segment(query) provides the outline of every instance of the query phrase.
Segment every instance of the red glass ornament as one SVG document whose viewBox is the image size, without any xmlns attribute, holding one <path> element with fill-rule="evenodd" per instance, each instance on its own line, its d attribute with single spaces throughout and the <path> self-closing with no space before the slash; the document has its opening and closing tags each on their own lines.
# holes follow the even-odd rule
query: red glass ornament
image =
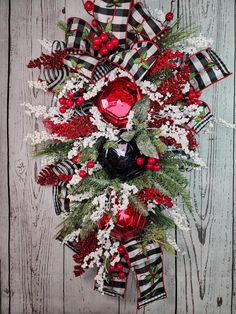
<svg viewBox="0 0 236 314">
<path fill-rule="evenodd" d="M 116 216 L 117 221 L 115 225 L 115 226 L 111 232 L 111 236 L 118 240 L 122 242 L 127 241 L 139 235 L 143 230 L 148 221 L 148 218 L 143 216 L 134 209 L 132 205 L 128 205 L 127 209 L 125 210 L 120 210 Z"/>
<path fill-rule="evenodd" d="M 107 87 L 104 87 L 96 101 L 99 110 L 102 114 L 104 119 L 108 122 L 119 128 L 125 127 L 127 123 L 128 119 L 127 118 L 130 111 L 135 104 L 141 97 L 139 89 L 135 83 L 126 78 L 119 78 L 114 81 L 110 83 Z"/>
</svg>

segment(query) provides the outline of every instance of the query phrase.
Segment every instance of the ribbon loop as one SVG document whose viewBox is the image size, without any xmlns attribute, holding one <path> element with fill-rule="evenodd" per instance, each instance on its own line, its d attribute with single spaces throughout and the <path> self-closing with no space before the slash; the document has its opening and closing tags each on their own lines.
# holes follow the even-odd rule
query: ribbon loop
<svg viewBox="0 0 236 314">
<path fill-rule="evenodd" d="M 209 48 L 201 51 L 195 54 L 190 56 L 187 60 L 185 60 L 182 66 L 186 64 L 189 65 L 192 74 L 194 74 L 194 78 L 191 80 L 191 84 L 195 91 L 200 91 L 221 80 L 225 78 L 231 74 L 223 62 L 214 51 Z"/>
<path fill-rule="evenodd" d="M 149 14 L 147 10 L 142 4 L 143 3 L 137 3 L 132 7 L 131 14 L 129 20 L 129 29 L 128 27 L 129 36 L 135 33 L 138 35 L 140 35 L 143 40 L 149 40 L 158 42 L 161 38 L 163 38 L 169 29 L 169 27 L 165 27 L 162 23 L 152 18 Z"/>
</svg>

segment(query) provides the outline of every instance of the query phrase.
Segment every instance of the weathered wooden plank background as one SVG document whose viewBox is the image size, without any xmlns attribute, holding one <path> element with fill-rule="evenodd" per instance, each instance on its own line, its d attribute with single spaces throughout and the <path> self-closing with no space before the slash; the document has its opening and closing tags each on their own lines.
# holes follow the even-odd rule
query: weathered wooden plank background
<svg viewBox="0 0 236 314">
<path fill-rule="evenodd" d="M 73 16 L 88 17 L 82 8 L 82 0 L 0 0 L 0 56 L 1 64 L 0 87 L 0 170 L 2 181 L 0 185 L 1 210 L 0 215 L 0 313 L 71 314 L 101 313 L 136 314 L 134 278 L 130 279 L 128 296 L 124 301 L 100 295 L 92 290 L 94 273 L 88 272 L 79 280 L 73 277 L 71 253 L 53 240 L 54 228 L 58 222 L 53 212 L 50 191 L 35 184 L 35 177 L 41 163 L 30 160 L 30 149 L 23 140 L 26 134 L 40 128 L 39 124 L 26 116 L 19 104 L 26 100 L 34 104 L 50 103 L 50 97 L 29 90 L 26 82 L 36 76 L 24 66 L 28 60 L 39 55 L 41 48 L 36 39 L 62 39 L 63 35 L 56 27 L 57 20 Z M 187 254 L 177 259 L 165 256 L 165 278 L 168 298 L 148 306 L 139 313 L 182 314 L 186 313 L 231 314 L 236 313 L 236 300 L 235 255 L 236 249 L 235 238 L 235 131 L 217 125 L 213 134 L 201 135 L 201 154 L 208 165 L 208 171 L 196 172 L 191 173 L 191 189 L 196 211 L 191 221 L 192 231 L 188 234 L 177 233 L 177 241 Z M 175 12 L 183 16 L 185 22 L 201 26 L 202 33 L 214 39 L 216 49 L 230 68 L 234 71 L 235 49 L 235 0 L 179 0 L 175 2 Z M 213 108 L 216 116 L 221 117 L 231 123 L 235 121 L 235 88 L 233 76 L 206 91 L 203 96 Z M 148 5 L 169 10 L 170 1 L 162 0 L 145 0 Z"/>
</svg>

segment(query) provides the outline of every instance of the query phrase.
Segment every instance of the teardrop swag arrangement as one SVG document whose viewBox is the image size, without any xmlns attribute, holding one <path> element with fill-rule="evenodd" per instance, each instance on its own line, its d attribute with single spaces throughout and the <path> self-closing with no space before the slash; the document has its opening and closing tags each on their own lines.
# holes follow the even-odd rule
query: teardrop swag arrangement
<svg viewBox="0 0 236 314">
<path fill-rule="evenodd" d="M 38 81 L 30 82 L 31 87 L 40 88 L 53 94 L 53 103 L 52 107 L 24 104 L 28 113 L 42 119 L 46 130 L 29 135 L 35 147 L 35 156 L 45 156 L 48 163 L 39 173 L 38 184 L 53 186 L 53 200 L 56 213 L 64 218 L 58 227 L 57 238 L 74 250 L 75 275 L 79 276 L 88 268 L 96 266 L 95 289 L 110 296 L 124 296 L 129 272 L 132 268 L 137 279 L 138 308 L 166 296 L 163 280 L 163 270 L 162 249 L 174 254 L 180 249 L 168 233 L 176 227 L 188 232 L 189 228 L 184 211 L 192 211 L 191 199 L 186 188 L 188 183 L 183 171 L 204 166 L 198 155 L 196 135 L 213 117 L 210 108 L 200 97 L 204 89 L 230 75 L 229 70 L 209 45 L 211 41 L 201 35 L 197 36 L 191 28 L 181 27 L 181 20 L 173 21 L 174 15 L 172 10 L 166 14 L 158 10 L 151 12 L 140 3 L 135 3 L 131 0 L 96 0 L 85 2 L 84 7 L 93 17 L 91 24 L 75 16 L 57 24 L 65 31 L 65 41 L 40 41 L 50 53 L 44 53 L 38 58 L 29 62 L 28 68 L 40 68 L 41 76 Z M 180 209 L 176 203 L 179 198 L 183 203 Z"/>
</svg>

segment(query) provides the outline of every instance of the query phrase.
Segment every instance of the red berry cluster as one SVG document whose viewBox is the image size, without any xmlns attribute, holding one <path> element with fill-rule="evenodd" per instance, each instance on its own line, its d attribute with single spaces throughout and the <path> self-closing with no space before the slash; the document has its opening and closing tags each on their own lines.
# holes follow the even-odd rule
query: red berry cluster
<svg viewBox="0 0 236 314">
<path fill-rule="evenodd" d="M 150 156 L 147 160 L 146 166 L 145 164 L 146 169 L 155 171 L 159 171 L 160 169 L 160 165 L 158 163 L 159 159 L 151 157 Z M 142 157 L 138 157 L 136 160 L 137 165 L 142 166 L 143 166 L 146 161 L 146 159 Z"/>
<path fill-rule="evenodd" d="M 170 208 L 173 206 L 172 199 L 169 197 L 160 193 L 159 191 L 152 188 L 144 188 L 136 195 L 143 201 L 153 200 L 154 201 L 159 205 L 163 204 L 169 208 Z"/>
<path fill-rule="evenodd" d="M 201 101 L 198 99 L 201 95 L 201 92 L 199 91 L 194 91 L 194 90 L 191 86 L 188 94 L 188 100 L 186 100 L 186 104 L 189 105 L 193 104 L 200 105 Z"/>
<path fill-rule="evenodd" d="M 189 80 L 191 71 L 189 67 L 187 65 L 182 68 L 174 75 L 173 75 L 169 78 L 164 80 L 160 85 L 158 88 L 158 92 L 163 95 L 166 95 L 168 92 L 171 96 L 165 99 L 163 99 L 164 104 L 171 104 L 176 103 L 180 100 L 184 100 L 182 99 L 186 96 L 182 94 L 182 88 Z"/>
<path fill-rule="evenodd" d="M 178 50 L 174 52 L 170 49 L 168 48 L 165 52 L 165 53 L 159 56 L 152 67 L 149 73 L 150 73 L 151 76 L 158 73 L 165 68 L 168 68 L 175 69 L 177 64 L 172 61 L 178 58 L 182 58 L 184 55 L 184 53 L 182 53 L 179 51 Z"/>
<path fill-rule="evenodd" d="M 64 66 L 63 60 L 67 54 L 67 52 L 65 51 L 59 51 L 59 50 L 54 52 L 50 55 L 48 55 L 44 53 L 42 53 L 40 57 L 30 61 L 27 66 L 29 68 L 37 68 L 37 66 L 40 70 L 42 66 L 49 69 L 53 68 L 60 69 Z"/>
<path fill-rule="evenodd" d="M 92 232 L 91 232 L 89 236 L 83 239 L 79 239 L 81 240 L 74 245 L 73 245 L 76 252 L 80 252 L 77 254 L 73 255 L 74 262 L 78 264 L 74 266 L 74 273 L 76 277 L 80 276 L 83 272 L 84 274 L 84 268 L 83 270 L 82 265 L 84 262 L 84 258 L 89 254 L 92 252 L 95 252 L 97 247 L 97 241 L 96 232 L 94 231 Z M 88 263 L 89 265 L 89 260 Z"/>
<path fill-rule="evenodd" d="M 110 51 L 114 50 L 118 48 L 119 41 L 116 37 L 110 38 L 110 34 L 106 32 L 105 32 L 97 36 L 96 35 L 93 39 L 93 49 L 98 52 L 101 56 L 105 56 L 108 55 L 109 51 Z"/>
<path fill-rule="evenodd" d="M 68 139 L 74 139 L 79 137 L 83 137 L 87 136 L 91 134 L 97 130 L 96 126 L 93 125 L 90 119 L 90 115 L 85 115 L 87 116 L 77 116 L 73 118 L 72 118 L 66 122 L 65 123 L 55 124 L 49 119 L 45 119 L 43 122 L 45 127 L 53 134 L 64 137 Z"/>
<path fill-rule="evenodd" d="M 109 274 L 113 276 L 118 276 L 119 279 L 124 279 L 126 276 L 125 272 L 123 270 L 124 267 L 122 263 L 118 262 L 120 263 L 116 263 L 113 267 L 113 265 L 110 265 L 109 270 Z M 120 255 L 120 257 L 123 257 L 127 262 L 129 259 L 129 257 L 125 247 L 122 245 L 118 247 L 118 251 Z M 113 261 L 116 258 L 117 254 L 115 254 L 112 259 Z"/>
<path fill-rule="evenodd" d="M 72 175 L 67 175 L 63 173 L 62 173 L 58 175 L 59 180 L 66 181 L 64 182 L 68 182 L 72 179 Z"/>
<path fill-rule="evenodd" d="M 86 178 L 88 174 L 86 170 L 80 170 L 79 172 L 79 176 L 82 178 Z M 88 161 L 86 167 L 87 165 L 87 169 L 90 169 L 94 168 L 94 164 L 95 165 L 93 161 Z"/>
<path fill-rule="evenodd" d="M 81 106 L 84 102 L 85 101 L 83 97 L 84 96 L 74 97 L 77 95 L 71 91 L 68 91 L 67 93 L 67 97 L 63 97 L 59 98 L 59 102 L 61 106 L 59 109 L 59 110 L 61 113 L 65 113 L 67 110 L 68 109 L 74 106 L 75 103 L 76 105 L 77 106 Z M 81 94 L 84 90 L 81 90 L 77 93 Z"/>
</svg>

